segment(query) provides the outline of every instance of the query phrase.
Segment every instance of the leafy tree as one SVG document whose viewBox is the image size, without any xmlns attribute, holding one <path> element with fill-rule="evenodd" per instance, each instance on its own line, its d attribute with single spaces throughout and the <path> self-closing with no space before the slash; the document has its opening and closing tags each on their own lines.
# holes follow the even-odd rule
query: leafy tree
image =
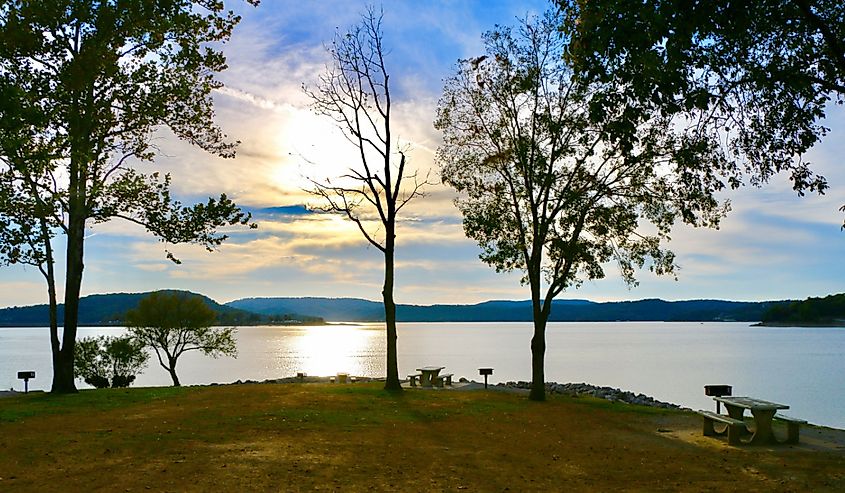
<svg viewBox="0 0 845 493">
<path fill-rule="evenodd" d="M 675 117 L 678 124 L 672 130 L 720 149 L 725 159 L 721 173 L 732 186 L 737 188 L 745 177 L 758 186 L 780 171 L 788 173 L 795 190 L 802 195 L 806 191 L 825 192 L 827 184 L 801 156 L 828 132 L 822 124 L 830 98 L 836 96 L 840 104 L 845 93 L 845 3 L 838 0 L 761 0 L 750 2 L 720 0 L 694 3 L 671 0 L 638 1 L 630 0 L 557 0 L 567 19 L 560 26 L 573 39 L 567 56 L 584 78 L 596 81 L 617 80 L 629 104 Z"/>
<path fill-rule="evenodd" d="M 715 226 L 726 210 L 713 196 L 719 185 L 712 178 L 713 149 L 672 136 L 669 119 L 650 113 L 631 115 L 615 84 L 583 84 L 563 58 L 569 39 L 558 32 L 562 13 L 548 13 L 539 18 L 528 18 L 515 29 L 500 27 L 483 35 L 485 55 L 459 62 L 457 73 L 446 81 L 434 126 L 443 131 L 443 143 L 437 153 L 443 181 L 461 193 L 456 203 L 462 213 L 465 233 L 481 245 L 481 259 L 499 271 L 522 271 L 531 294 L 533 317 L 531 400 L 545 399 L 544 378 L 545 331 L 554 298 L 566 289 L 579 286 L 583 281 L 604 278 L 604 264 L 615 260 L 627 285 L 636 285 L 635 270 L 646 266 L 657 274 L 673 274 L 675 267 L 673 253 L 662 247 L 677 219 L 693 225 Z"/>
<path fill-rule="evenodd" d="M 248 223 L 249 219 L 224 194 L 203 204 L 185 206 L 170 196 L 170 176 L 140 173 L 133 167 L 155 157 L 152 135 L 160 128 L 168 128 L 173 134 L 212 153 L 226 157 L 233 156 L 234 147 L 214 124 L 211 91 L 221 85 L 213 76 L 226 67 L 224 57 L 216 46 L 227 39 L 240 18 L 224 10 L 223 1 L 196 0 L 142 1 L 15 0 L 0 6 L 0 234 L 2 262 L 36 264 L 47 282 L 51 311 L 51 340 L 54 373 L 52 387 L 53 392 L 75 392 L 73 366 L 86 227 L 118 217 L 139 224 L 166 243 L 198 243 L 211 250 L 227 238 L 216 231 L 223 226 Z M 58 334 L 55 261 L 52 239 L 57 232 L 66 235 L 63 334 Z"/>
<path fill-rule="evenodd" d="M 198 296 L 192 296 L 180 293 L 155 292 L 142 299 L 136 309 L 127 312 L 125 320 L 131 334 L 145 346 L 154 349 L 161 367 L 169 372 L 175 387 L 180 385 L 176 370 L 178 358 L 187 351 L 200 350 L 203 354 L 216 358 L 222 355 L 237 357 L 236 342 L 234 338 L 236 328 L 211 328 L 216 318 L 216 312 L 211 308 Z"/>
<path fill-rule="evenodd" d="M 110 386 L 114 388 L 127 387 L 135 380 L 136 374 L 145 368 L 149 357 L 141 343 L 131 336 L 125 335 L 117 337 L 100 336 L 82 338 L 75 346 L 74 370 L 77 377 L 83 378 L 85 382 L 97 388 L 104 388 Z"/>
<path fill-rule="evenodd" d="M 385 59 L 386 49 L 383 44 L 382 13 L 369 8 L 360 23 L 344 34 L 337 33 L 329 51 L 333 61 L 314 89 L 304 88 L 316 113 L 333 119 L 353 146 L 358 164 L 350 168 L 346 174 L 334 180 L 314 181 L 311 193 L 322 199 L 324 204 L 318 207 L 323 211 L 341 214 L 356 224 L 365 239 L 384 255 L 384 283 L 382 292 L 385 312 L 387 347 L 386 383 L 384 389 L 399 391 L 401 386 L 398 374 L 396 311 L 394 292 L 396 222 L 399 211 L 414 198 L 419 196 L 427 180 L 418 181 L 416 173 L 406 175 L 406 151 L 400 148 L 395 150 L 391 124 L 392 99 Z"/>
</svg>

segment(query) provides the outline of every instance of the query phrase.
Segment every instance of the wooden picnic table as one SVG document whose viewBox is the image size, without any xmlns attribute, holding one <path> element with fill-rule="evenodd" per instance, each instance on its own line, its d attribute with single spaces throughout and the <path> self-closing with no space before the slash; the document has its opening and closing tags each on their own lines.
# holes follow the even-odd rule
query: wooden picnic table
<svg viewBox="0 0 845 493">
<path fill-rule="evenodd" d="M 723 397 L 714 397 L 713 400 L 723 403 L 730 417 L 742 421 L 745 409 L 749 409 L 755 421 L 754 431 L 750 440 L 751 444 L 766 444 L 777 443 L 772 432 L 772 421 L 774 416 L 778 410 L 789 409 L 788 405 L 781 404 L 750 397 L 734 397 L 727 396 Z"/>
<path fill-rule="evenodd" d="M 417 368 L 421 375 L 421 386 L 426 387 L 431 387 L 432 385 L 433 379 L 437 377 L 440 371 L 446 367 L 438 366 L 426 366 L 421 368 Z"/>
</svg>

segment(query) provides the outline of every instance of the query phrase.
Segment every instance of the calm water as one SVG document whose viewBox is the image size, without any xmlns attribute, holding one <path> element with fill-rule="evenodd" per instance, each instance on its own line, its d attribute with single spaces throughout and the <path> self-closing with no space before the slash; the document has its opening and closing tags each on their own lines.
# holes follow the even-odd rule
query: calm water
<svg viewBox="0 0 845 493">
<path fill-rule="evenodd" d="M 562 382 L 585 382 L 639 392 L 696 409 L 713 407 L 713 402 L 702 394 L 704 384 L 733 384 L 734 395 L 749 395 L 791 405 L 790 414 L 821 424 L 845 429 L 845 328 L 773 328 L 749 327 L 747 323 L 643 323 L 551 323 L 547 333 L 546 380 Z M 321 327 L 248 327 L 238 330 L 239 357 L 215 360 L 187 352 L 179 361 L 178 372 L 183 385 L 290 376 L 301 370 L 311 375 L 329 375 L 343 371 L 362 376 L 384 376 L 385 342 L 381 325 L 352 325 Z M 530 341 L 532 330 L 530 323 L 406 323 L 399 326 L 399 368 L 402 377 L 422 365 L 442 365 L 457 378 L 463 376 L 478 380 L 477 367 L 494 367 L 493 381 L 530 380 Z M 51 376 L 48 329 L 0 329 L 0 389 L 22 388 L 22 382 L 15 379 L 18 370 L 36 370 L 37 378 L 29 383 L 33 389 L 49 389 Z M 146 372 L 139 376 L 135 386 L 170 385 L 169 376 L 152 358 Z M 82 328 L 79 337 L 97 334 L 120 334 L 121 328 Z"/>
</svg>

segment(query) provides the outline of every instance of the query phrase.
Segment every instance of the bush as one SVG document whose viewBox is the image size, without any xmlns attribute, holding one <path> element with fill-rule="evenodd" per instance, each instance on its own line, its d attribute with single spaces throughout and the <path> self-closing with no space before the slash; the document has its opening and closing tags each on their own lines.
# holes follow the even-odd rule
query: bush
<svg viewBox="0 0 845 493">
<path fill-rule="evenodd" d="M 98 389 L 103 388 L 108 388 L 110 384 L 108 379 L 99 375 L 93 374 L 84 378 L 84 381 L 88 384 Z"/>
<path fill-rule="evenodd" d="M 105 336 L 91 337 L 86 337 L 76 343 L 74 358 L 74 371 L 77 377 L 82 379 L 88 384 L 96 388 L 119 387 L 127 387 L 136 379 L 135 375 L 145 368 L 149 357 L 141 342 L 129 335 L 114 337 Z"/>
</svg>

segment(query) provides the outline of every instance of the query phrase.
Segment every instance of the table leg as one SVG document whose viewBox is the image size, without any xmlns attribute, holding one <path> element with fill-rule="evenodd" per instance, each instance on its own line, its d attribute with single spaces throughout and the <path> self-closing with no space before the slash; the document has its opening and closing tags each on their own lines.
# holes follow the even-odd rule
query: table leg
<svg viewBox="0 0 845 493">
<path fill-rule="evenodd" d="M 421 386 L 424 387 L 431 387 L 432 385 L 432 377 L 431 373 L 426 371 L 422 371 L 421 374 Z"/>
<path fill-rule="evenodd" d="M 727 411 L 729 416 L 734 419 L 739 419 L 739 420 L 743 419 L 744 412 L 744 408 L 732 405 L 725 403 L 725 407 Z"/>
<path fill-rule="evenodd" d="M 744 408 L 724 403 L 726 410 L 731 418 L 739 420 L 743 420 L 744 414 Z M 743 435 L 747 435 L 751 434 L 750 429 L 749 431 L 746 426 L 744 430 Z M 725 428 L 725 434 L 727 431 L 727 424 Z"/>
<path fill-rule="evenodd" d="M 753 410 L 751 411 L 755 421 L 755 431 L 751 439 L 751 444 L 768 444 L 775 443 L 775 441 L 772 429 L 772 420 L 777 410 Z"/>
</svg>

